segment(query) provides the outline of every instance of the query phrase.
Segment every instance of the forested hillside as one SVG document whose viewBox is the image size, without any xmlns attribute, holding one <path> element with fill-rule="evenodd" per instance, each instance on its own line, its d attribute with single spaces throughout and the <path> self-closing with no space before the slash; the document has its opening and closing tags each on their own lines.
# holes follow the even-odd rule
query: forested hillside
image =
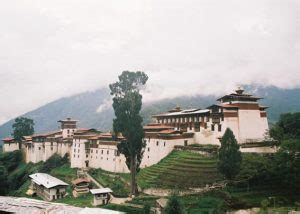
<svg viewBox="0 0 300 214">
<path fill-rule="evenodd" d="M 112 121 L 114 114 L 110 102 L 109 90 L 105 88 L 91 92 L 87 92 L 69 97 L 59 99 L 30 112 L 26 113 L 24 116 L 31 118 L 35 121 L 35 128 L 36 132 L 41 132 L 58 129 L 58 125 L 57 121 L 63 118 L 70 117 L 80 120 L 79 127 L 90 127 L 97 128 L 104 131 L 106 130 L 110 130 L 112 126 Z M 281 89 L 274 87 L 268 87 L 264 88 L 260 87 L 246 86 L 246 91 L 265 98 L 260 103 L 271 107 L 268 109 L 269 121 L 273 123 L 278 120 L 280 113 L 300 111 L 300 89 Z M 183 108 L 188 108 L 197 107 L 204 108 L 214 103 L 217 97 L 215 96 L 206 96 L 197 95 L 193 96 L 189 96 L 166 99 L 148 103 L 144 103 L 142 114 L 143 114 L 145 123 L 151 121 L 151 115 L 166 111 L 171 108 L 175 107 L 177 105 Z M 10 135 L 13 121 L 11 120 L 0 126 L 0 138 Z"/>
</svg>

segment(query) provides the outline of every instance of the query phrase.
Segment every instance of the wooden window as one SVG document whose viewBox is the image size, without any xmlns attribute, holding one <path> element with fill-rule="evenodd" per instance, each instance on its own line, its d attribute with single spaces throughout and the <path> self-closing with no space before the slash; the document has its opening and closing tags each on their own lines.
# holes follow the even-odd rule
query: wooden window
<svg viewBox="0 0 300 214">
<path fill-rule="evenodd" d="M 148 147 L 148 152 L 150 152 L 150 147 Z"/>
<path fill-rule="evenodd" d="M 212 131 L 216 130 L 214 128 L 214 124 L 211 124 L 211 131 Z"/>
<path fill-rule="evenodd" d="M 222 129 L 221 128 L 221 124 L 219 124 L 218 126 L 218 130 L 220 133 Z"/>
<path fill-rule="evenodd" d="M 159 141 L 158 142 L 157 140 L 156 145 L 159 146 Z"/>
<path fill-rule="evenodd" d="M 166 146 L 166 142 L 164 142 L 164 148 Z"/>
<path fill-rule="evenodd" d="M 107 154 L 109 154 L 109 150 L 107 150 Z"/>
<path fill-rule="evenodd" d="M 204 128 L 207 129 L 207 123 L 204 123 Z"/>
<path fill-rule="evenodd" d="M 103 154 L 103 150 L 101 150 L 101 154 Z"/>
</svg>

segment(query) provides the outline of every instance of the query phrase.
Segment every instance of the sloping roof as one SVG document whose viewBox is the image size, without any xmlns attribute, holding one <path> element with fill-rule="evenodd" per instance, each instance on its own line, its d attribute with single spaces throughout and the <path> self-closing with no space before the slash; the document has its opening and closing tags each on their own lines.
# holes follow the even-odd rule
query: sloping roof
<svg viewBox="0 0 300 214">
<path fill-rule="evenodd" d="M 67 119 L 60 120 L 57 122 L 77 122 L 80 120 L 76 120 L 69 118 L 65 118 Z"/>
<path fill-rule="evenodd" d="M 207 109 L 185 109 L 187 110 L 183 110 L 179 112 L 171 112 L 159 114 L 158 115 L 154 115 L 153 117 L 168 116 L 177 116 L 186 115 L 201 114 L 207 113 L 210 111 Z"/>
<path fill-rule="evenodd" d="M 11 213 L 38 214 L 42 213 L 53 214 L 74 214 L 72 213 L 81 214 L 120 214 L 124 212 L 117 211 L 101 208 L 85 208 L 72 206 L 67 204 L 59 203 L 47 202 L 45 201 L 28 198 L 16 197 L 0 196 L 0 212 L 2 211 L 5 213 Z"/>
<path fill-rule="evenodd" d="M 109 193 L 114 192 L 109 188 L 100 188 L 98 189 L 92 189 L 89 191 L 93 194 Z"/>
<path fill-rule="evenodd" d="M 24 139 L 27 141 L 31 141 L 32 139 L 32 137 L 30 136 L 23 136 L 23 140 Z"/>
<path fill-rule="evenodd" d="M 31 136 L 33 137 L 47 137 L 53 135 L 61 134 L 63 132 L 59 130 L 56 130 L 58 131 L 54 131 L 45 133 L 35 134 Z"/>
<path fill-rule="evenodd" d="M 68 184 L 48 174 L 44 173 L 34 173 L 36 174 L 32 174 L 28 176 L 34 180 L 32 181 L 36 183 L 36 184 L 45 186 L 47 188 L 51 188 L 57 186 L 68 186 Z"/>
<path fill-rule="evenodd" d="M 3 138 L 2 141 L 7 142 L 13 141 L 14 139 L 15 138 L 7 137 L 5 138 Z"/>
<path fill-rule="evenodd" d="M 87 178 L 78 178 L 74 180 L 73 179 L 72 184 L 74 184 L 74 185 L 84 182 L 88 183 L 91 181 Z"/>
</svg>

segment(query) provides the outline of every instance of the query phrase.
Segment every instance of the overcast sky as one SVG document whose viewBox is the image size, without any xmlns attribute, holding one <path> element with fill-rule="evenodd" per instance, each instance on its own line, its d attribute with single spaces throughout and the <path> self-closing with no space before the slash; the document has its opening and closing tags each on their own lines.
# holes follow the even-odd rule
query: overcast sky
<svg viewBox="0 0 300 214">
<path fill-rule="evenodd" d="M 7 1 L 1 0 L 0 19 L 0 123 L 61 97 L 99 88 L 114 82 L 123 70 L 143 70 L 150 76 L 145 99 L 150 100 L 173 96 L 200 94 L 216 94 L 230 91 L 238 84 L 252 84 L 273 85 L 284 88 L 300 87 L 300 0 L 238 0 L 234 1 L 230 0 L 123 0 L 119 1 L 109 0 L 45 0 Z"/>
</svg>

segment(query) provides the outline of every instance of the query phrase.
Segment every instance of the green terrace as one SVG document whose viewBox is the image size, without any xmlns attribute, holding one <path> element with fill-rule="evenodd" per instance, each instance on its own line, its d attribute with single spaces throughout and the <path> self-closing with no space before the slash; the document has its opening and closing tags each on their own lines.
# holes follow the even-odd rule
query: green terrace
<svg viewBox="0 0 300 214">
<path fill-rule="evenodd" d="M 158 163 L 152 166 L 142 169 L 138 174 L 138 183 L 141 188 L 148 188 L 152 187 L 163 188 L 173 188 L 175 187 L 180 188 L 203 187 L 207 184 L 211 184 L 218 181 L 223 180 L 217 169 L 217 157 L 209 157 L 188 151 L 173 151 L 172 153 Z"/>
</svg>

